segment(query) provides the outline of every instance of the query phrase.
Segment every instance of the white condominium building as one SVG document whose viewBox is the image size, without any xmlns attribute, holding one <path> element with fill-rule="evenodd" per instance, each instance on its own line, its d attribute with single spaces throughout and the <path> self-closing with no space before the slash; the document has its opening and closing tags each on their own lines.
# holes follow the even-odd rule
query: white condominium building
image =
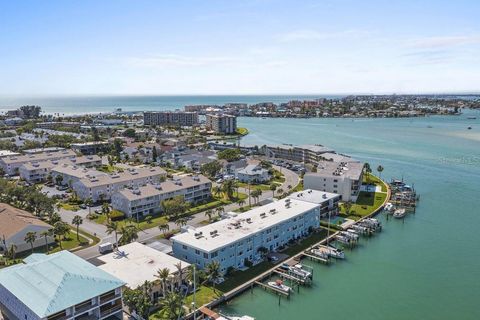
<svg viewBox="0 0 480 320">
<path fill-rule="evenodd" d="M 158 167 L 143 167 L 145 168 L 126 169 L 125 171 L 111 174 L 100 174 L 92 176 L 90 175 L 77 181 L 72 184 L 72 187 L 80 198 L 84 200 L 90 197 L 95 202 L 102 200 L 110 200 L 112 195 L 113 194 L 123 188 L 136 188 L 148 184 L 155 184 L 161 182 L 166 176 L 166 171 Z"/>
<path fill-rule="evenodd" d="M 236 133 L 237 125 L 237 121 L 236 116 L 225 114 L 206 114 L 206 128 L 220 134 L 232 134 Z"/>
<path fill-rule="evenodd" d="M 363 170 L 364 164 L 359 162 L 340 162 L 340 163 L 325 161 L 323 161 L 318 164 L 317 172 L 311 173 L 306 173 L 304 176 L 304 188 L 336 193 L 341 195 L 343 201 L 356 201 L 359 193 L 363 177 Z"/>
<path fill-rule="evenodd" d="M 101 158 L 97 156 L 83 156 L 81 157 L 76 157 L 58 160 L 53 160 L 37 162 L 31 162 L 25 163 L 19 167 L 19 174 L 21 178 L 31 183 L 36 183 L 44 181 L 47 177 L 53 170 L 56 166 L 73 166 L 77 167 L 88 168 L 97 166 L 101 165 Z"/>
<path fill-rule="evenodd" d="M 295 239 L 305 236 L 320 225 L 320 204 L 301 200 L 287 198 L 259 207 L 254 208 L 241 214 L 229 213 L 227 218 L 203 227 L 188 229 L 172 238 L 174 256 L 190 263 L 195 263 L 199 268 L 203 268 L 213 261 L 219 261 L 221 268 L 221 272 L 225 273 L 228 268 L 241 268 L 261 262 L 265 251 L 276 251 Z"/>
<path fill-rule="evenodd" d="M 4 173 L 11 176 L 19 174 L 19 167 L 26 163 L 37 162 L 42 162 L 52 160 L 59 160 L 68 158 L 72 158 L 76 156 L 75 152 L 71 150 L 61 150 L 63 151 L 51 152 L 45 152 L 33 154 L 28 154 L 17 156 L 12 156 L 0 158 L 0 166 L 4 171 Z"/>
<path fill-rule="evenodd" d="M 136 188 L 128 188 L 122 189 L 112 195 L 111 202 L 113 208 L 123 212 L 130 217 L 140 217 L 154 213 L 162 212 L 161 202 L 165 200 L 180 196 L 184 198 L 186 202 L 195 203 L 207 200 L 211 197 L 211 188 L 212 184 L 209 179 L 202 175 L 196 176 L 187 176 L 171 180 L 165 181 L 155 185 L 150 184 Z"/>
<path fill-rule="evenodd" d="M 149 112 L 144 112 L 144 125 L 165 125 L 188 126 L 193 126 L 198 124 L 198 112 L 168 111 L 159 111 L 157 112 L 151 111 Z"/>
<path fill-rule="evenodd" d="M 331 153 L 335 151 L 330 148 L 320 145 L 303 145 L 297 146 L 291 145 L 281 144 L 279 145 L 270 145 L 264 147 L 264 152 L 266 156 L 274 158 L 279 158 L 299 162 L 317 164 L 315 163 L 324 159 L 322 155 L 325 153 Z"/>
</svg>

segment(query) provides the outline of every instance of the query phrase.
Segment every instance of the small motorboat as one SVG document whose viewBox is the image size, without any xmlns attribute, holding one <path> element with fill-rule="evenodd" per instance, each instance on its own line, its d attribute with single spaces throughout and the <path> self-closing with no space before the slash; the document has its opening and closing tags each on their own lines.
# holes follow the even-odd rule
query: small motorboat
<svg viewBox="0 0 480 320">
<path fill-rule="evenodd" d="M 314 255 L 324 259 L 329 259 L 330 255 L 328 250 L 323 250 L 316 248 L 315 248 L 310 251 L 313 255 Z"/>
<path fill-rule="evenodd" d="M 466 129 L 471 130 L 473 128 L 470 126 Z"/>
<path fill-rule="evenodd" d="M 290 270 L 294 273 L 304 278 L 310 278 L 312 277 L 312 273 L 309 271 L 304 269 L 303 265 L 299 264 L 293 265 L 295 266 L 290 267 Z"/>
<path fill-rule="evenodd" d="M 358 241 L 359 237 L 358 234 L 349 232 L 347 231 L 340 231 L 340 235 L 349 239 L 352 241 Z"/>
<path fill-rule="evenodd" d="M 393 217 L 398 219 L 403 218 L 405 217 L 407 212 L 406 211 L 404 208 L 399 208 L 398 210 L 397 208 L 393 214 Z"/>
<path fill-rule="evenodd" d="M 472 120 L 474 120 L 478 118 L 475 116 L 468 116 L 467 119 Z"/>
<path fill-rule="evenodd" d="M 392 212 L 394 209 L 394 205 L 391 203 L 389 202 L 385 205 L 384 210 L 388 212 Z"/>
<path fill-rule="evenodd" d="M 335 240 L 343 244 L 350 245 L 352 241 L 350 238 L 344 236 L 339 234 L 335 236 Z"/>
<path fill-rule="evenodd" d="M 344 251 L 343 250 L 328 246 L 329 254 L 329 255 L 334 258 L 339 259 L 344 259 L 345 257 Z"/>
<path fill-rule="evenodd" d="M 268 282 L 268 285 L 273 288 L 280 290 L 286 293 L 288 293 L 291 291 L 291 287 L 284 285 L 282 280 L 278 279 L 279 280 L 273 281 Z"/>
</svg>

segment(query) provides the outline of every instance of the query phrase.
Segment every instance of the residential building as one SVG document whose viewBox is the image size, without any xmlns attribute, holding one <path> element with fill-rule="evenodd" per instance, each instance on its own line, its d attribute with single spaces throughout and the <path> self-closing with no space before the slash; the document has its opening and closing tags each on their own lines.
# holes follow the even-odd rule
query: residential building
<svg viewBox="0 0 480 320">
<path fill-rule="evenodd" d="M 91 141 L 93 142 L 77 143 L 72 143 L 71 146 L 72 150 L 85 155 L 91 155 L 95 154 L 99 152 L 103 152 L 107 151 L 110 147 L 110 143 L 106 141 Z"/>
<path fill-rule="evenodd" d="M 101 158 L 95 155 L 90 156 L 75 157 L 66 159 L 58 160 L 54 160 L 38 162 L 29 162 L 24 164 L 20 166 L 19 171 L 20 177 L 28 182 L 32 183 L 36 183 L 40 182 L 45 181 L 48 175 L 52 172 L 53 168 L 60 166 L 73 166 L 77 167 L 88 168 L 97 166 L 101 165 Z"/>
<path fill-rule="evenodd" d="M 0 158 L 11 156 L 18 156 L 21 154 L 19 153 L 8 150 L 0 150 Z"/>
<path fill-rule="evenodd" d="M 219 134 L 232 134 L 236 133 L 237 125 L 237 121 L 236 116 L 225 114 L 206 114 L 206 128 L 215 132 Z"/>
<path fill-rule="evenodd" d="M 302 145 L 298 146 L 282 144 L 283 145 L 276 145 L 264 146 L 263 149 L 264 154 L 268 157 L 285 159 L 298 162 L 315 164 L 319 161 L 324 160 L 321 154 L 327 153 L 331 153 L 335 151 L 330 148 L 324 146 L 318 145 Z"/>
<path fill-rule="evenodd" d="M 198 124 L 198 112 L 192 112 L 174 111 L 176 112 L 168 111 L 151 111 L 149 112 L 144 112 L 144 125 L 164 125 L 187 126 L 193 126 Z"/>
<path fill-rule="evenodd" d="M 60 147 L 47 147 L 45 148 L 40 148 L 26 149 L 22 151 L 25 154 L 32 154 L 45 153 L 49 153 L 63 151 L 67 149 Z"/>
<path fill-rule="evenodd" d="M 329 161 L 323 161 L 318 163 L 317 172 L 306 173 L 304 176 L 304 187 L 307 189 L 311 189 L 340 194 L 343 201 L 356 201 L 359 193 L 363 177 L 363 170 L 364 164 L 359 162 L 342 162 L 338 163 Z"/>
<path fill-rule="evenodd" d="M 24 259 L 24 263 L 19 264 L 0 270 L 0 308 L 5 318 L 15 320 L 51 320 L 116 319 L 121 320 L 123 316 L 122 288 L 125 283 L 106 272 L 96 267 L 79 257 L 67 251 L 61 251 L 50 255 L 42 254 L 33 254 Z"/>
<path fill-rule="evenodd" d="M 66 163 L 62 163 L 52 168 L 51 169 L 52 180 L 56 182 L 57 180 L 57 175 L 62 177 L 60 184 L 65 185 L 72 186 L 73 184 L 81 179 L 86 178 L 90 176 L 97 176 L 106 175 L 108 174 L 100 171 L 83 166 L 79 166 Z"/>
<path fill-rule="evenodd" d="M 135 289 L 142 285 L 147 281 L 152 283 L 151 298 L 156 302 L 162 295 L 162 285 L 157 276 L 159 270 L 168 269 L 170 275 L 166 285 L 175 290 L 179 290 L 181 285 L 185 279 L 190 264 L 174 257 L 138 242 L 134 242 L 120 247 L 114 252 L 96 258 L 102 262 L 98 268 L 125 282 L 127 287 L 131 289 Z"/>
<path fill-rule="evenodd" d="M 252 184 L 262 183 L 266 182 L 270 180 L 270 176 L 268 170 L 261 167 L 260 165 L 256 164 L 250 164 L 244 168 L 237 171 L 236 175 L 237 179 L 241 182 Z"/>
<path fill-rule="evenodd" d="M 72 187 L 80 198 L 84 200 L 90 197 L 95 202 L 102 200 L 110 200 L 112 195 L 113 194 L 123 188 L 136 188 L 148 184 L 155 184 L 161 182 L 166 176 L 166 171 L 158 167 L 145 167 L 143 168 L 131 168 L 121 172 L 109 174 L 103 174 L 90 175 L 77 181 L 72 183 Z"/>
<path fill-rule="evenodd" d="M 59 160 L 63 159 L 72 158 L 76 156 L 75 152 L 71 150 L 61 150 L 63 151 L 49 152 L 45 152 L 33 154 L 28 154 L 17 156 L 11 156 L 0 158 L 0 165 L 3 170 L 7 174 L 11 176 L 19 174 L 19 167 L 26 163 L 36 162 L 40 162 L 52 160 Z"/>
<path fill-rule="evenodd" d="M 28 232 L 35 232 L 37 236 L 36 240 L 33 244 L 34 248 L 42 246 L 45 246 L 45 238 L 39 234 L 43 233 L 41 232 L 50 230 L 52 226 L 46 223 L 25 210 L 19 209 L 5 203 L 0 203 L 0 253 L 4 252 L 9 249 L 12 245 L 16 245 L 16 251 L 20 252 L 31 249 L 31 244 L 25 242 L 25 237 Z M 50 236 L 46 239 L 48 244 L 50 244 L 55 240 Z"/>
<path fill-rule="evenodd" d="M 305 190 L 297 192 L 291 194 L 288 198 L 293 199 L 305 201 L 313 203 L 320 205 L 320 213 L 321 217 L 333 216 L 337 215 L 339 211 L 338 204 L 341 199 L 341 196 L 337 194 L 315 190 L 309 189 L 305 189 Z"/>
<path fill-rule="evenodd" d="M 161 204 L 163 200 L 171 199 L 177 196 L 181 196 L 188 202 L 193 204 L 211 199 L 211 190 L 212 184 L 209 179 L 202 175 L 188 176 L 179 177 L 173 180 L 168 180 L 155 185 L 150 184 L 136 188 L 124 188 L 113 194 L 111 200 L 112 208 L 123 212 L 130 217 L 138 217 L 161 212 L 162 208 Z"/>
<path fill-rule="evenodd" d="M 195 264 L 200 268 L 204 268 L 213 261 L 219 261 L 221 272 L 225 273 L 230 268 L 238 269 L 246 267 L 251 263 L 256 264 L 262 261 L 264 257 L 264 251 L 276 251 L 295 239 L 305 236 L 320 225 L 320 206 L 315 203 L 288 198 L 276 201 L 250 210 L 241 214 L 229 213 L 227 218 L 203 227 L 185 229 L 184 232 L 171 238 L 174 256 L 190 263 Z"/>
<path fill-rule="evenodd" d="M 73 128 L 75 129 L 80 127 L 80 123 L 78 122 L 55 121 L 54 121 L 51 121 L 47 122 L 42 122 L 36 123 L 36 127 L 39 128 L 44 129 L 48 129 L 65 128 Z"/>
</svg>

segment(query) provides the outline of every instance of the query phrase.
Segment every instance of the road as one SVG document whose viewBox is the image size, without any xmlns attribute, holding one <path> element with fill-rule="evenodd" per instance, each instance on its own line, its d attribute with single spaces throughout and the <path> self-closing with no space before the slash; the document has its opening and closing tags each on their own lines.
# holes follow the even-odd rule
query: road
<svg viewBox="0 0 480 320">
<path fill-rule="evenodd" d="M 79 215 L 84 218 L 81 228 L 89 233 L 94 234 L 101 239 L 101 243 L 110 242 L 114 243 L 114 236 L 107 234 L 105 226 L 93 222 L 87 219 L 88 209 L 84 209 L 74 212 L 68 211 L 61 209 L 60 214 L 63 220 L 70 223 L 75 215 Z M 290 170 L 276 166 L 273 166 L 276 170 L 281 171 L 285 178 L 285 180 L 279 188 L 283 189 L 285 191 L 289 190 L 289 185 L 293 188 L 299 183 L 299 176 L 294 172 Z M 158 227 L 154 227 L 139 232 L 138 242 L 147 243 L 155 241 L 156 237 L 162 234 Z M 98 251 L 98 243 L 97 245 L 81 250 L 75 252 L 75 254 L 85 259 L 91 259 L 100 255 Z M 196 227 L 204 225 L 204 221 L 208 219 L 205 215 L 205 212 L 200 212 L 190 217 L 186 225 Z M 264 191 L 257 201 L 260 203 L 266 203 L 272 201 L 272 191 Z M 232 203 L 224 207 L 226 213 L 227 212 L 234 211 L 240 207 L 237 203 Z M 168 222 L 170 230 L 178 229 L 178 226 L 173 222 Z M 248 194 L 248 189 L 240 188 L 240 192 Z M 98 207 L 92 207 L 91 210 L 95 210 Z M 248 205 L 248 198 L 246 202 Z"/>
</svg>

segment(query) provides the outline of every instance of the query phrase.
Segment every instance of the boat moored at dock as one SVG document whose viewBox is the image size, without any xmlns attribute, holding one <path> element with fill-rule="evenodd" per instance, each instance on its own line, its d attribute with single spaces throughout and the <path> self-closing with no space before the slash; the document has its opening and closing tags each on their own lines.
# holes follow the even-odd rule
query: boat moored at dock
<svg viewBox="0 0 480 320">
<path fill-rule="evenodd" d="M 284 284 L 282 280 L 279 279 L 275 281 L 270 281 L 266 284 L 269 284 L 267 285 L 273 288 L 281 291 L 288 294 L 289 293 L 292 291 L 292 288 Z"/>
</svg>

